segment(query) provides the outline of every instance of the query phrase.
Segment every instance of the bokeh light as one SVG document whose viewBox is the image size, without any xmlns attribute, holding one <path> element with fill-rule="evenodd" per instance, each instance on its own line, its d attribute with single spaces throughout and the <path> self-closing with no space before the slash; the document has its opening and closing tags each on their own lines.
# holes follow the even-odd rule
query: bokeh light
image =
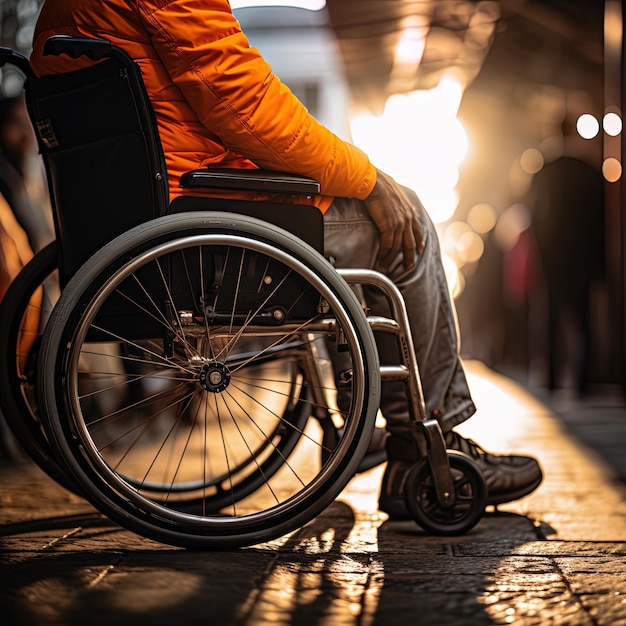
<svg viewBox="0 0 626 626">
<path fill-rule="evenodd" d="M 471 232 L 471 228 L 467 222 L 460 220 L 455 220 L 447 225 L 443 231 L 442 242 L 442 246 L 444 253 L 458 263 L 457 252 L 457 241 L 466 233 Z"/>
<path fill-rule="evenodd" d="M 620 179 L 622 172 L 622 167 L 620 161 L 616 158 L 611 157 L 604 160 L 602 167 L 602 172 L 605 179 L 609 182 L 616 182 Z"/>
<path fill-rule="evenodd" d="M 622 121 L 621 117 L 617 114 L 613 112 L 610 112 L 604 115 L 603 122 L 603 128 L 606 133 L 611 136 L 616 136 L 620 134 L 622 130 Z"/>
<path fill-rule="evenodd" d="M 469 231 L 462 234 L 457 241 L 456 247 L 458 258 L 465 264 L 469 264 L 477 262 L 484 252 L 484 244 L 480 235 L 472 231 Z"/>
<path fill-rule="evenodd" d="M 470 209 L 467 216 L 467 222 L 476 233 L 485 234 L 489 232 L 496 226 L 497 216 L 495 208 L 490 203 L 479 203 Z"/>
<path fill-rule="evenodd" d="M 523 152 L 520 158 L 520 164 L 523 170 L 528 174 L 534 174 L 540 171 L 544 164 L 544 157 L 541 151 L 535 148 L 529 148 Z"/>
<path fill-rule="evenodd" d="M 494 231 L 495 239 L 497 244 L 501 250 L 506 252 L 511 250 L 517 242 L 522 232 L 529 228 L 531 221 L 530 211 L 526 205 L 521 203 L 516 203 L 505 210 L 500 216 Z"/>
<path fill-rule="evenodd" d="M 578 132 L 581 137 L 585 139 L 591 139 L 597 136 L 600 129 L 600 125 L 597 119 L 592 115 L 587 113 L 580 116 L 577 121 L 576 126 Z"/>
</svg>

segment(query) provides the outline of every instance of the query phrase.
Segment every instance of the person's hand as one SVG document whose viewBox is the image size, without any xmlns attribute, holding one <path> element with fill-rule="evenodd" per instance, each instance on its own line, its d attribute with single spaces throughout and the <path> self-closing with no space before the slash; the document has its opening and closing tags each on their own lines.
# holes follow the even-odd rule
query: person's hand
<svg viewBox="0 0 626 626">
<path fill-rule="evenodd" d="M 369 196 L 363 201 L 372 219 L 380 232 L 380 239 L 379 262 L 383 268 L 387 268 L 401 249 L 403 253 L 403 260 L 405 268 L 409 269 L 415 265 L 415 252 L 422 253 L 424 245 L 422 229 L 418 221 L 413 207 L 403 190 L 392 177 L 377 169 L 377 181 Z"/>
</svg>

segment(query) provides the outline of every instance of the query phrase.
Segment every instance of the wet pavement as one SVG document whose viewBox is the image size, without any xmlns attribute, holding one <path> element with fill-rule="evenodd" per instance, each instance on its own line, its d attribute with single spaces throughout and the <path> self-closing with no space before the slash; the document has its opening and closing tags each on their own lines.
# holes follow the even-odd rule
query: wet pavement
<svg viewBox="0 0 626 626">
<path fill-rule="evenodd" d="M 412 522 L 390 522 L 376 508 L 382 466 L 355 477 L 337 501 L 309 525 L 282 539 L 249 548 L 219 552 L 191 552 L 157 544 L 119 528 L 28 463 L 0 467 L 0 617 L 4 625 L 76 625 L 241 625 L 348 626 L 533 624 L 550 625 L 626 625 L 626 408 L 621 397 L 604 394 L 581 403 L 566 397 L 541 397 L 471 361 L 467 370 L 480 412 L 460 429 L 489 450 L 529 452 L 540 459 L 546 476 L 543 485 L 529 497 L 487 513 L 472 531 L 460 537 L 442 538 L 428 536 Z"/>
</svg>

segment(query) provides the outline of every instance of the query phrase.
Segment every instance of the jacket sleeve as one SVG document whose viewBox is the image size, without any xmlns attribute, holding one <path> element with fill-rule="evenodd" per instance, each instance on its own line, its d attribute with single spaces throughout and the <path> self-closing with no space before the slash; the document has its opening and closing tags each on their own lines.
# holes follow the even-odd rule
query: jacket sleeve
<svg viewBox="0 0 626 626">
<path fill-rule="evenodd" d="M 272 71 L 258 51 L 250 46 L 226 0 L 139 0 L 139 6 L 156 50 L 172 80 L 179 88 L 204 126 L 217 135 L 228 148 L 248 158 L 261 167 L 293 172 L 313 177 L 321 182 L 323 195 L 366 198 L 375 184 L 375 169 L 363 151 L 341 139 L 317 121 Z"/>
</svg>

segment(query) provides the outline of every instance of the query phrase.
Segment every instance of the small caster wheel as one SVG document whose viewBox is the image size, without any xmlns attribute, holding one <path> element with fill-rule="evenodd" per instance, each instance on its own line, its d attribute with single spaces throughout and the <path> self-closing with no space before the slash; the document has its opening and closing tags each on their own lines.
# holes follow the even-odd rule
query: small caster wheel
<svg viewBox="0 0 626 626">
<path fill-rule="evenodd" d="M 418 524 L 432 534 L 446 536 L 463 534 L 475 526 L 484 514 L 487 498 L 487 488 L 481 472 L 469 457 L 459 452 L 447 451 L 456 496 L 451 506 L 445 508 L 437 501 L 430 465 L 426 459 L 414 466 L 406 478 L 404 493 L 408 510 Z"/>
</svg>

